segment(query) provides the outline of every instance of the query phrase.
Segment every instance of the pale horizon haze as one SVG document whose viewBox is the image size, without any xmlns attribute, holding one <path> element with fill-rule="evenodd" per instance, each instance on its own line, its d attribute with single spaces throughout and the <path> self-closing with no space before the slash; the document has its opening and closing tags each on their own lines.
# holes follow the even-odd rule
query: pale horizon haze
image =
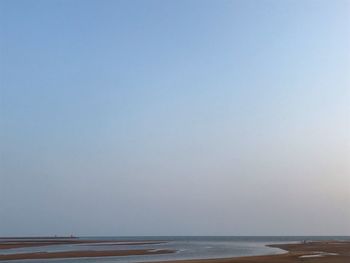
<svg viewBox="0 0 350 263">
<path fill-rule="evenodd" d="M 192 0 L 98 1 L 38 0 L 18 1 L 0 0 L 0 236 L 79 235 L 87 236 L 166 235 L 350 235 L 350 0 L 266 0 L 208 1 Z"/>
</svg>

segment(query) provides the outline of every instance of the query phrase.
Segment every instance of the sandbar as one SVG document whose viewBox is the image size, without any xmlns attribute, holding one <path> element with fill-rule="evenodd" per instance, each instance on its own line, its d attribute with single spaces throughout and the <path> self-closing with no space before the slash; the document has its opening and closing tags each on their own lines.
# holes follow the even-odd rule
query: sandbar
<svg viewBox="0 0 350 263">
<path fill-rule="evenodd" d="M 158 250 L 110 250 L 94 251 L 95 250 L 76 251 L 51 252 L 24 253 L 10 254 L 0 254 L 0 260 L 10 260 L 33 259 L 48 259 L 69 258 L 73 258 L 96 257 L 111 257 L 120 256 L 143 255 L 161 254 L 172 253 L 176 252 L 172 250 L 164 250 Z"/>
</svg>

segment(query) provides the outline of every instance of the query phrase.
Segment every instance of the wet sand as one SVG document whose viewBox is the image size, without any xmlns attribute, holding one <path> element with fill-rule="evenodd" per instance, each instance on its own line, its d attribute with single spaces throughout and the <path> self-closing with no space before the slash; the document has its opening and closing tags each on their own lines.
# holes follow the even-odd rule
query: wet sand
<svg viewBox="0 0 350 263">
<path fill-rule="evenodd" d="M 69 239 L 54 238 L 38 239 L 31 239 L 26 240 L 23 238 L 13 238 L 0 241 L 0 250 L 3 249 L 21 248 L 26 247 L 35 247 L 55 245 L 81 244 L 91 244 L 91 246 L 100 245 L 109 245 L 113 246 L 120 245 L 136 245 L 155 244 L 159 244 L 167 241 L 134 241 L 112 240 L 83 240 L 75 238 Z"/>
<path fill-rule="evenodd" d="M 184 260 L 166 261 L 166 263 L 310 263 L 350 263 L 350 241 L 344 242 L 333 241 L 323 242 L 311 242 L 304 244 L 283 244 L 269 245 L 286 251 L 286 253 L 277 255 L 253 256 L 231 258 L 215 259 L 206 259 Z M 48 252 L 24 253 L 1 255 L 0 251 L 0 260 L 34 259 L 72 258 L 85 257 L 111 257 L 135 255 L 143 255 L 160 254 L 173 253 L 177 251 L 162 249 L 163 250 L 143 249 L 138 250 L 110 250 L 96 251 L 92 250 L 78 251 Z M 103 243 L 107 245 L 108 243 L 124 242 L 119 240 L 111 240 L 107 241 L 95 240 L 61 240 L 58 242 L 65 242 L 62 244 L 92 243 Z M 17 245 L 38 245 L 37 242 L 23 242 L 23 244 L 17 240 Z M 135 244 L 143 244 L 148 243 L 147 241 L 136 241 Z M 43 242 L 47 245 L 53 244 L 54 240 Z M 148 242 L 154 244 L 154 240 Z M 130 245 L 132 242 L 128 242 Z"/>
<path fill-rule="evenodd" d="M 54 252 L 49 252 L 27 253 L 12 254 L 2 255 L 0 253 L 0 260 L 10 260 L 31 259 L 46 259 L 69 258 L 92 257 L 106 257 L 119 256 L 142 255 L 146 255 L 161 254 L 172 253 L 176 252 L 172 250 L 167 250 L 112 250 L 96 251 L 90 250 L 92 251 L 76 251 Z"/>
<path fill-rule="evenodd" d="M 166 263 L 309 263 L 350 263 L 350 242 L 339 242 L 331 241 L 329 242 L 311 242 L 304 244 L 281 244 L 271 245 L 269 246 L 286 250 L 286 253 L 276 255 L 254 256 L 230 258 L 216 259 L 181 260 L 179 261 L 166 261 Z"/>
</svg>

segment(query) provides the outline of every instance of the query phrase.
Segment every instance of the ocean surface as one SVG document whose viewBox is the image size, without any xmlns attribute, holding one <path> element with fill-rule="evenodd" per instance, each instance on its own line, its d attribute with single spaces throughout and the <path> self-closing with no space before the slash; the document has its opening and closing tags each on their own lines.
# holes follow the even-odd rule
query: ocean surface
<svg viewBox="0 0 350 263">
<path fill-rule="evenodd" d="M 85 244 L 54 245 L 50 246 L 12 249 L 0 250 L 0 254 L 39 252 L 69 251 L 76 250 L 111 250 L 118 249 L 122 250 L 131 249 L 167 249 L 176 250 L 176 253 L 157 255 L 124 256 L 118 257 L 90 258 L 60 259 L 22 260 L 1 261 L 4 262 L 29 262 L 72 263 L 79 263 L 83 262 L 88 263 L 107 263 L 116 262 L 121 263 L 128 262 L 132 263 L 139 262 L 147 262 L 188 259 L 220 258 L 284 253 L 282 249 L 267 247 L 266 245 L 270 244 L 300 242 L 304 240 L 310 241 L 325 240 L 350 240 L 350 236 L 282 236 L 278 237 L 260 236 L 256 237 L 250 236 L 180 236 L 154 236 L 150 237 L 146 236 L 138 237 L 84 237 L 80 239 L 106 240 L 139 241 L 147 240 L 166 241 L 168 242 L 157 244 L 133 245 L 113 245 L 101 244 L 97 245 Z"/>
</svg>

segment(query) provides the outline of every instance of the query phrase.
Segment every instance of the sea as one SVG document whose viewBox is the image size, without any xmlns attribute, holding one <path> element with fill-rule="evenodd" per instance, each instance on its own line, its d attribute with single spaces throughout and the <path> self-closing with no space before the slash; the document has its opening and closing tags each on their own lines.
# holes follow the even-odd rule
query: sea
<svg viewBox="0 0 350 263">
<path fill-rule="evenodd" d="M 119 240 L 132 242 L 139 241 L 167 241 L 162 243 L 138 245 L 114 245 L 100 244 L 96 245 L 86 244 L 73 244 L 55 245 L 40 247 L 32 247 L 12 249 L 1 250 L 0 254 L 39 252 L 52 252 L 82 250 L 111 250 L 118 249 L 122 250 L 137 249 L 144 249 L 151 250 L 166 249 L 175 250 L 175 253 L 152 255 L 125 256 L 113 257 L 87 258 L 57 259 L 27 260 L 20 260 L 2 261 L 5 262 L 26 262 L 31 263 L 36 262 L 40 263 L 44 262 L 57 263 L 110 263 L 114 262 L 121 263 L 154 262 L 159 261 L 197 259 L 222 258 L 234 257 L 262 255 L 279 254 L 287 252 L 277 248 L 268 247 L 269 244 L 292 243 L 307 241 L 336 240 L 341 241 L 345 240 L 350 241 L 350 236 L 153 236 L 121 237 L 117 237 L 81 237 L 81 239 L 87 239 L 111 241 Z"/>
</svg>

